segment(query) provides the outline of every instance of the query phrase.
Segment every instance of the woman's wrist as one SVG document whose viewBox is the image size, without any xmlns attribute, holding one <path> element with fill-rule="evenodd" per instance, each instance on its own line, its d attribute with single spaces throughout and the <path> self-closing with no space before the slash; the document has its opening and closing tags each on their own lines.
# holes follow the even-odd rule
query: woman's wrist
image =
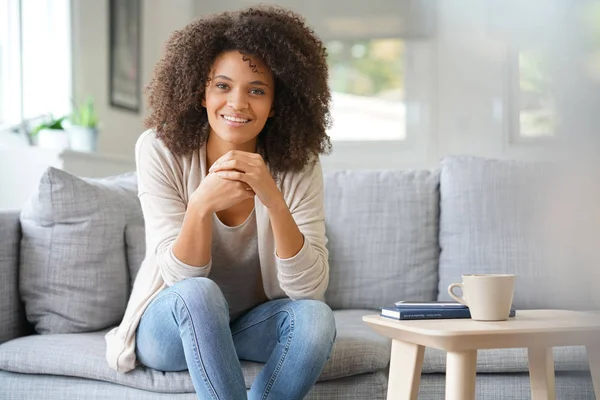
<svg viewBox="0 0 600 400">
<path fill-rule="evenodd" d="M 300 251 L 304 243 L 304 237 L 300 231 L 287 205 L 282 197 L 281 201 L 277 201 L 273 206 L 268 209 L 275 242 L 276 254 L 280 259 L 287 259 L 292 257 Z"/>
<path fill-rule="evenodd" d="M 192 198 L 188 206 L 188 212 L 192 213 L 196 216 L 200 218 L 206 218 L 212 214 L 213 212 L 210 207 L 207 201 L 199 197 L 192 197 Z"/>
<path fill-rule="evenodd" d="M 269 211 L 270 212 L 274 212 L 289 211 L 289 209 L 286 203 L 282 194 L 280 193 L 276 200 L 271 203 L 272 204 L 266 205 L 265 205 Z"/>
</svg>

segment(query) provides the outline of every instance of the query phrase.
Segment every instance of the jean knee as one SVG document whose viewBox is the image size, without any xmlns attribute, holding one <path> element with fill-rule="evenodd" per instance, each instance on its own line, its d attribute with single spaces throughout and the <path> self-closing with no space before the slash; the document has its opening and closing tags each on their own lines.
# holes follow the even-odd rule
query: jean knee
<svg viewBox="0 0 600 400">
<path fill-rule="evenodd" d="M 169 292 L 176 295 L 176 297 L 182 300 L 184 304 L 190 308 L 198 309 L 211 315 L 218 312 L 226 312 L 228 315 L 228 304 L 222 292 L 216 283 L 212 279 L 202 277 L 196 278 L 189 278 L 179 282 L 166 289 Z"/>
<path fill-rule="evenodd" d="M 298 309 L 294 310 L 299 322 L 297 329 L 301 329 L 301 335 L 310 342 L 310 346 L 321 351 L 330 352 L 332 348 L 337 334 L 335 320 L 332 309 L 326 303 L 316 300 L 298 300 L 300 303 Z"/>
</svg>

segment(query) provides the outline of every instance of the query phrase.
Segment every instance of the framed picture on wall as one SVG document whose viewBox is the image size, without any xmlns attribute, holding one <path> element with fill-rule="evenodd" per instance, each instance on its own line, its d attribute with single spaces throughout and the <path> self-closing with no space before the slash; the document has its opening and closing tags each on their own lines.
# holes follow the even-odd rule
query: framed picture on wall
<svg viewBox="0 0 600 400">
<path fill-rule="evenodd" d="M 109 101 L 111 106 L 139 113 L 141 106 L 141 0 L 109 0 Z"/>
</svg>

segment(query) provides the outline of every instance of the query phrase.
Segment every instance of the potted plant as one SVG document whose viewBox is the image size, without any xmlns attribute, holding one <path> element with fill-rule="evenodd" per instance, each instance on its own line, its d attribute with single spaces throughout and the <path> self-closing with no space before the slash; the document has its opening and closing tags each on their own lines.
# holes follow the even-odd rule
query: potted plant
<svg viewBox="0 0 600 400">
<path fill-rule="evenodd" d="M 84 103 L 79 107 L 74 103 L 73 111 L 69 119 L 71 123 L 67 128 L 71 149 L 76 151 L 91 152 L 96 151 L 97 138 L 98 132 L 98 120 L 92 97 L 88 97 Z"/>
<path fill-rule="evenodd" d="M 66 131 L 64 130 L 63 123 L 65 117 L 55 118 L 51 115 L 49 121 L 39 124 L 31 131 L 30 135 L 39 147 L 50 149 L 61 150 L 67 149 L 69 146 L 69 140 Z"/>
</svg>

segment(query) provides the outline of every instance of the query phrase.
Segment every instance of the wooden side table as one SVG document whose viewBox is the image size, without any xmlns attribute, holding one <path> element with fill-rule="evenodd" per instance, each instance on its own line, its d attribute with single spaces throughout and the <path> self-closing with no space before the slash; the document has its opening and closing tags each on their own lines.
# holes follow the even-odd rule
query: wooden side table
<svg viewBox="0 0 600 400">
<path fill-rule="evenodd" d="M 555 399 L 554 364 L 552 348 L 556 346 L 569 346 L 582 345 L 586 346 L 596 398 L 600 399 L 600 314 L 558 310 L 517 310 L 517 316 L 501 322 L 484 322 L 467 319 L 451 319 L 399 321 L 375 315 L 366 315 L 362 319 L 376 331 L 392 339 L 392 344 L 387 399 L 417 400 L 425 346 L 441 349 L 447 351 L 446 382 L 446 399 L 455 400 L 475 400 L 475 394 L 477 349 L 510 348 L 528 348 L 528 354 L 532 399 Z"/>
</svg>

